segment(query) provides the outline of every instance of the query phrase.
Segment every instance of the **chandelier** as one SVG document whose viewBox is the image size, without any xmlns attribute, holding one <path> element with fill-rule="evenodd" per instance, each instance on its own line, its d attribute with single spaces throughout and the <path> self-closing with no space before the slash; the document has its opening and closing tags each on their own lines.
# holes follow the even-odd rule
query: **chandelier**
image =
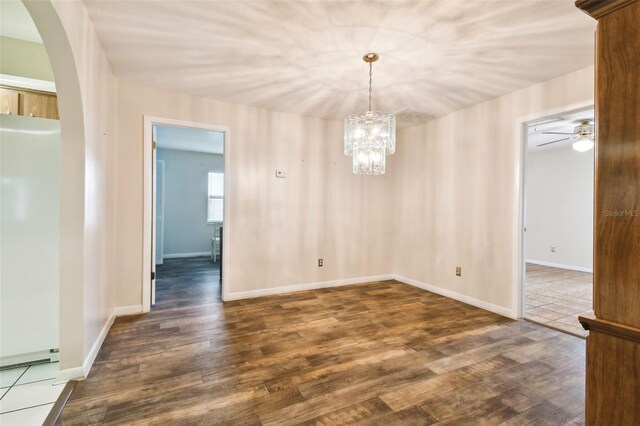
<svg viewBox="0 0 640 426">
<path fill-rule="evenodd" d="M 375 53 L 369 53 L 363 56 L 363 60 L 369 64 L 369 106 L 368 111 L 354 114 L 345 118 L 344 127 L 344 154 L 352 157 L 353 173 L 364 175 L 380 175 L 385 173 L 385 167 L 386 155 L 391 155 L 395 153 L 396 135 L 396 120 L 393 114 L 372 110 L 372 64 L 379 59 L 379 55 Z"/>
</svg>

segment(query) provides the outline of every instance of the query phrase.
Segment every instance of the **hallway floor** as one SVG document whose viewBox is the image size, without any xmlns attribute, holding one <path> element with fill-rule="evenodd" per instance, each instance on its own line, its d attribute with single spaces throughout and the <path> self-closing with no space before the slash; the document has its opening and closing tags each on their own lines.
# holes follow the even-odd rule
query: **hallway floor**
<svg viewBox="0 0 640 426">
<path fill-rule="evenodd" d="M 525 318 L 535 322 L 583 337 L 587 336 L 588 332 L 581 327 L 577 316 L 592 310 L 593 303 L 593 274 L 588 273 L 527 263 L 526 268 L 525 307 Z"/>
<path fill-rule="evenodd" d="M 148 314 L 116 318 L 87 380 L 79 383 L 62 413 L 59 424 L 205 424 L 210 425 L 375 424 L 519 424 L 572 425 L 584 423 L 584 390 L 585 340 L 525 321 L 516 321 L 395 281 L 382 281 L 220 303 L 216 269 L 204 260 L 178 260 L 165 263 L 159 274 L 156 306 Z"/>
<path fill-rule="evenodd" d="M 219 262 L 213 262 L 211 258 L 207 256 L 200 257 L 165 259 L 162 265 L 156 265 L 156 303 L 151 310 L 171 308 L 169 307 L 193 303 L 193 297 L 197 294 L 201 302 L 207 302 L 211 303 L 220 301 L 221 297 L 220 274 Z"/>
</svg>

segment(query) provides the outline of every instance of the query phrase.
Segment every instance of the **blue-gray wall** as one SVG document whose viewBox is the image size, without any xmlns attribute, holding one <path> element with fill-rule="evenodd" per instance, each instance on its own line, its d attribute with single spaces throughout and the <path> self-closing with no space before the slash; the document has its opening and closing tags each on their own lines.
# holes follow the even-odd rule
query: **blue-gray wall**
<svg viewBox="0 0 640 426">
<path fill-rule="evenodd" d="M 222 155 L 165 149 L 160 148 L 157 152 L 157 159 L 165 161 L 165 186 L 164 237 L 164 255 L 211 252 L 211 240 L 214 230 L 213 225 L 207 224 L 207 189 L 209 172 L 224 172 L 224 161 Z"/>
</svg>

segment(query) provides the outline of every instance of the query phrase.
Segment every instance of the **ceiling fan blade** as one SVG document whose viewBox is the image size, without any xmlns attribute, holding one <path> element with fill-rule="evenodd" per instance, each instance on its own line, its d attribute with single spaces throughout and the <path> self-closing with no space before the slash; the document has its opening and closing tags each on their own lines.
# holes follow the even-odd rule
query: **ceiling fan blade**
<svg viewBox="0 0 640 426">
<path fill-rule="evenodd" d="M 573 135 L 573 133 L 561 132 L 542 132 L 542 134 L 550 134 L 567 135 Z"/>
<path fill-rule="evenodd" d="M 569 138 L 565 138 L 549 142 L 537 145 L 535 146 L 538 147 L 539 147 L 555 143 L 567 140 L 572 139 L 570 136 Z"/>
</svg>

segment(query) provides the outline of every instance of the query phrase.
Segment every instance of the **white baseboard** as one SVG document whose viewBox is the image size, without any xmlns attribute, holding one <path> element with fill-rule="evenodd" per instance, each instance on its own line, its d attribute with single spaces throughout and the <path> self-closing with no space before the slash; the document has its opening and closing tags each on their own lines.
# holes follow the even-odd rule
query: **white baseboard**
<svg viewBox="0 0 640 426">
<path fill-rule="evenodd" d="M 590 268 L 578 266 L 563 264 L 556 263 L 539 260 L 526 259 L 525 262 L 537 265 L 544 266 L 553 267 L 563 269 L 578 271 L 582 272 L 593 273 L 593 268 Z"/>
<path fill-rule="evenodd" d="M 472 297 L 439 287 L 406 277 L 398 275 L 394 275 L 393 278 L 401 282 L 453 299 L 512 319 L 517 319 L 517 315 L 513 310 L 486 302 Z"/>
<path fill-rule="evenodd" d="M 85 359 L 83 365 L 84 378 L 88 377 L 90 370 L 105 339 L 116 317 L 114 308 L 114 310 L 105 323 Z"/>
<path fill-rule="evenodd" d="M 286 286 L 255 290 L 230 293 L 226 299 L 227 301 L 244 299 L 272 295 L 289 293 L 301 291 L 311 290 L 348 285 L 353 284 L 358 284 L 370 282 L 381 281 L 393 279 L 393 275 L 380 275 L 378 276 L 360 277 L 356 278 L 335 280 Z"/>
<path fill-rule="evenodd" d="M 516 319 L 516 314 L 510 309 L 496 305 L 468 296 L 402 276 L 394 274 L 374 276 L 311 283 L 248 291 L 229 293 L 227 300 L 236 300 L 302 291 L 355 284 L 395 279 L 395 280 L 468 304 L 512 319 Z"/>
<path fill-rule="evenodd" d="M 74 379 L 77 380 L 84 380 L 89 374 L 92 366 L 105 339 L 113 323 L 118 316 L 122 316 L 138 314 L 142 314 L 142 305 L 133 305 L 129 306 L 115 307 L 105 323 L 85 359 L 83 363 L 82 367 L 77 367 L 61 370 L 57 373 L 56 382 L 62 382 Z"/>
<path fill-rule="evenodd" d="M 62 383 L 66 382 L 70 380 L 84 380 L 85 376 L 84 367 L 75 367 L 77 368 L 72 368 L 61 370 L 59 370 L 57 374 L 55 383 Z"/>
<path fill-rule="evenodd" d="M 207 256 L 211 256 L 211 252 L 210 251 L 208 252 L 183 253 L 165 254 L 163 256 L 164 259 L 182 258 L 199 257 Z"/>
<path fill-rule="evenodd" d="M 335 280 L 302 284 L 239 292 L 229 293 L 227 300 L 237 300 L 272 295 L 356 284 L 390 280 L 394 279 L 403 283 L 453 299 L 516 320 L 516 314 L 510 309 L 499 306 L 468 296 L 396 274 L 381 275 Z M 73 379 L 82 380 L 87 377 L 101 347 L 116 317 L 142 313 L 142 305 L 133 305 L 114 308 L 113 312 L 105 323 L 84 362 L 82 367 L 71 368 L 59 371 L 57 377 L 58 382 Z"/>
</svg>

